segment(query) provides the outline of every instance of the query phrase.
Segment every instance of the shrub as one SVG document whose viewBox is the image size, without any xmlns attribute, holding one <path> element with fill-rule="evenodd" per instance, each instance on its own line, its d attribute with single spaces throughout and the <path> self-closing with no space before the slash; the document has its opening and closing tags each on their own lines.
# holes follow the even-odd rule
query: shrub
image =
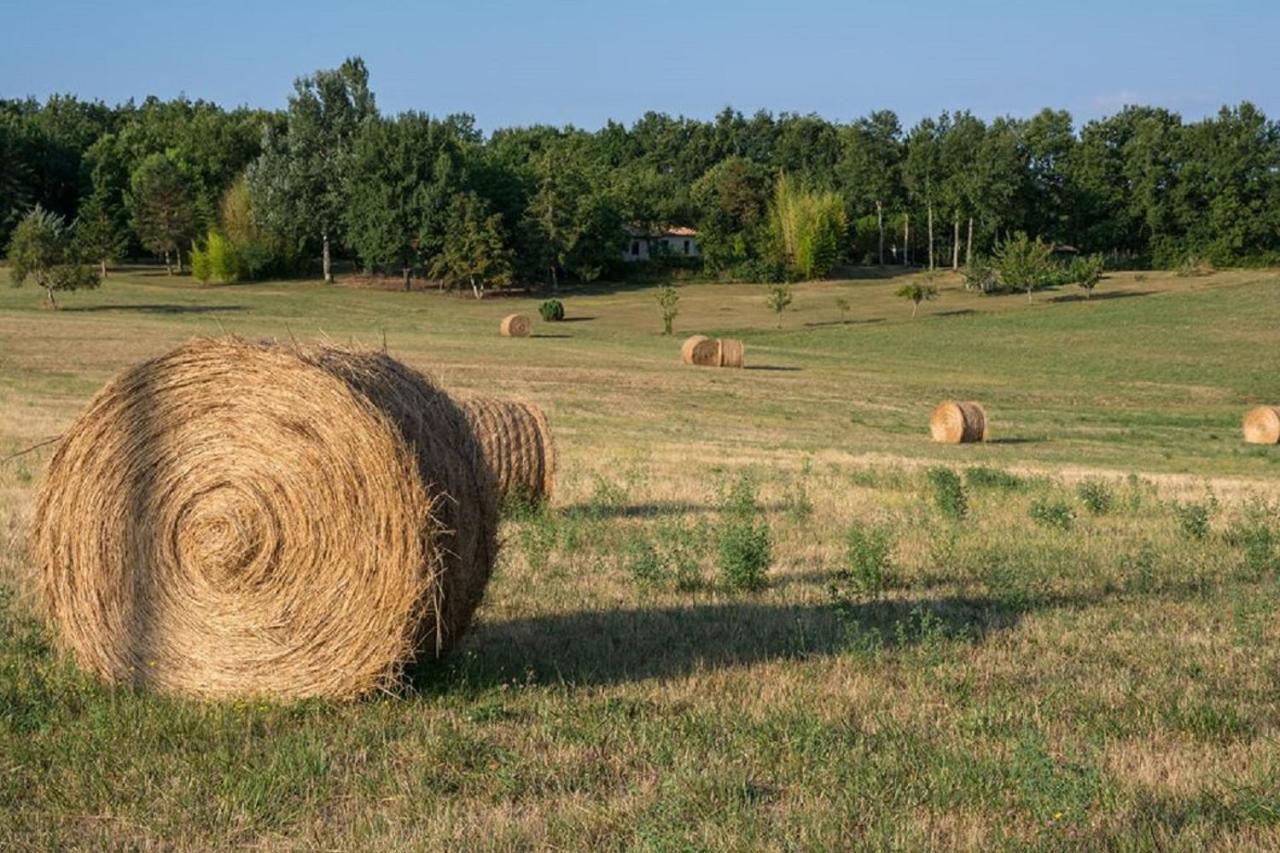
<svg viewBox="0 0 1280 853">
<path fill-rule="evenodd" d="M 916 317 L 919 305 L 925 301 L 931 301 L 938 298 L 938 287 L 925 281 L 916 281 L 902 286 L 894 293 L 897 297 L 912 302 L 912 320 Z"/>
<path fill-rule="evenodd" d="M 767 522 L 758 518 L 759 512 L 756 502 L 754 484 L 744 475 L 723 496 L 721 525 L 717 537 L 717 566 L 725 586 L 731 589 L 752 591 L 762 589 L 766 584 L 766 573 L 772 562 L 770 532 Z"/>
<path fill-rule="evenodd" d="M 959 475 L 952 469 L 942 466 L 936 466 L 927 470 L 927 478 L 932 487 L 935 506 L 945 516 L 954 520 L 961 520 L 968 515 L 967 495 Z"/>
<path fill-rule="evenodd" d="M 239 280 L 244 272 L 239 248 L 226 236 L 216 229 L 208 231 L 203 249 L 193 244 L 191 254 L 192 274 L 203 283 L 215 279 L 224 283 L 229 283 Z"/>
<path fill-rule="evenodd" d="M 1012 238 L 997 244 L 993 256 L 994 264 L 999 273 L 1002 288 L 1011 291 L 1025 291 L 1030 301 L 1032 292 L 1045 286 L 1046 280 L 1054 271 L 1055 265 L 1052 259 L 1052 247 L 1037 237 L 1033 240 L 1025 232 L 1019 232 Z"/>
<path fill-rule="evenodd" d="M 1075 513 L 1066 501 L 1038 498 L 1033 501 L 1029 511 L 1030 517 L 1041 525 L 1066 531 L 1071 528 L 1075 519 Z"/>
<path fill-rule="evenodd" d="M 673 331 L 673 322 L 678 313 L 679 293 L 673 285 L 668 284 L 658 289 L 657 300 L 661 308 L 663 324 L 663 335 L 671 335 Z"/>
<path fill-rule="evenodd" d="M 975 290 L 985 294 L 999 288 L 999 281 L 996 270 L 986 258 L 977 257 L 964 267 L 962 273 L 965 290 Z"/>
<path fill-rule="evenodd" d="M 1179 277 L 1201 277 L 1209 275 L 1214 271 L 1213 266 L 1206 259 L 1194 254 L 1189 254 L 1180 262 L 1175 271 L 1175 275 Z"/>
<path fill-rule="evenodd" d="M 1109 484 L 1102 480 L 1090 479 L 1084 480 L 1077 484 L 1076 493 L 1080 500 L 1092 515 L 1099 516 L 1107 514 L 1114 507 L 1114 494 Z"/>
<path fill-rule="evenodd" d="M 1192 540 L 1202 540 L 1207 539 L 1211 531 L 1211 519 L 1217 507 L 1216 501 L 1211 497 L 1201 502 L 1190 502 L 1185 504 L 1178 502 L 1173 503 L 1172 510 L 1174 517 L 1183 536 Z"/>
<path fill-rule="evenodd" d="M 893 581 L 893 569 L 890 556 L 892 547 L 890 530 L 883 526 L 872 527 L 856 521 L 847 528 L 844 536 L 845 552 L 845 564 L 839 576 L 848 581 L 860 592 L 878 598 Z"/>
<path fill-rule="evenodd" d="M 1280 536 L 1270 520 L 1276 513 L 1276 508 L 1256 499 L 1247 507 L 1244 519 L 1230 527 L 1225 536 L 1227 543 L 1242 550 L 1246 565 L 1257 574 L 1280 568 Z"/>
<path fill-rule="evenodd" d="M 982 466 L 977 466 L 965 470 L 965 483 L 972 488 L 984 488 L 1011 491 L 1022 489 L 1026 484 L 1024 479 L 1012 473 L 999 469 Z"/>
<path fill-rule="evenodd" d="M 548 322 L 555 322 L 562 321 L 565 316 L 565 312 L 563 304 L 559 299 L 548 299 L 539 305 L 539 313 L 543 321 Z"/>
<path fill-rule="evenodd" d="M 1070 282 L 1086 290 L 1086 299 L 1090 298 L 1094 289 L 1101 280 L 1105 266 L 1103 256 L 1099 254 L 1095 254 L 1088 256 L 1079 256 L 1073 259 L 1068 268 Z"/>
</svg>

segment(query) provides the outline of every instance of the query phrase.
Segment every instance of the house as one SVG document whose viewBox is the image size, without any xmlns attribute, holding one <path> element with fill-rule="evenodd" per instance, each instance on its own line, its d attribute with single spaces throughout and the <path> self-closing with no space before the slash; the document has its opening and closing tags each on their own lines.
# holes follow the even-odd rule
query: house
<svg viewBox="0 0 1280 853">
<path fill-rule="evenodd" d="M 623 260 L 629 262 L 649 260 L 658 257 L 696 257 L 700 256 L 696 229 L 684 226 L 673 226 L 662 229 L 646 229 L 635 225 L 627 227 L 628 240 L 623 252 Z"/>
</svg>

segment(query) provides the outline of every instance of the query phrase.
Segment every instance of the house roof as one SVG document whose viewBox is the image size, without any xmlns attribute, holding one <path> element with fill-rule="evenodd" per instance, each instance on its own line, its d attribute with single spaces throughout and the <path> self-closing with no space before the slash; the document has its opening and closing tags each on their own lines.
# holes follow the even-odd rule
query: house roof
<svg viewBox="0 0 1280 853">
<path fill-rule="evenodd" d="M 643 227 L 634 223 L 627 226 L 626 230 L 630 236 L 644 238 L 677 237 L 696 237 L 698 233 L 696 229 L 686 226 L 666 226 L 656 230 Z"/>
</svg>

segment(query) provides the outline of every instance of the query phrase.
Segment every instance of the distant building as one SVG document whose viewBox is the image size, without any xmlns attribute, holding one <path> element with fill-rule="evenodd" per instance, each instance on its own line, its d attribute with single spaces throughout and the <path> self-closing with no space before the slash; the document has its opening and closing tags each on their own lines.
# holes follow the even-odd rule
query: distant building
<svg viewBox="0 0 1280 853">
<path fill-rule="evenodd" d="M 685 226 L 674 226 L 656 231 L 629 225 L 627 229 L 629 240 L 623 251 L 623 260 L 630 262 L 649 260 L 657 256 L 696 257 L 700 256 L 696 230 Z"/>
</svg>

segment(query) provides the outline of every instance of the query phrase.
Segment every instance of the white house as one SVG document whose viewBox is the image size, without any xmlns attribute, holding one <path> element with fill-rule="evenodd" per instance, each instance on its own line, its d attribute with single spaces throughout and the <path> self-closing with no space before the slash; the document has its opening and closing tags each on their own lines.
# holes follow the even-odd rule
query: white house
<svg viewBox="0 0 1280 853">
<path fill-rule="evenodd" d="M 657 232 L 630 225 L 627 229 L 629 240 L 623 251 L 623 260 L 630 262 L 648 260 L 656 256 L 697 257 L 701 254 L 697 241 L 697 233 L 695 229 L 683 226 L 668 227 Z"/>
</svg>

